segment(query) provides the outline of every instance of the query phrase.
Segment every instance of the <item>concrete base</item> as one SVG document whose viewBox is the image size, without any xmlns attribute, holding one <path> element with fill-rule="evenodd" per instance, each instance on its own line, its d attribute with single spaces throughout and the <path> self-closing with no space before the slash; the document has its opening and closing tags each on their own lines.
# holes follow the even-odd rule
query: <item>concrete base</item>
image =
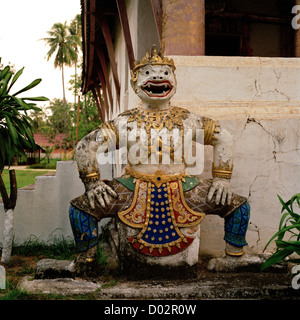
<svg viewBox="0 0 300 320">
<path fill-rule="evenodd" d="M 78 279 L 63 278 L 58 279 L 34 280 L 28 277 L 24 278 L 19 285 L 20 289 L 32 294 L 42 293 L 47 294 L 59 294 L 65 296 L 80 294 L 94 293 L 98 299 L 112 300 L 115 299 L 138 300 L 145 299 L 158 299 L 162 300 L 173 299 L 179 300 L 183 299 L 194 300 L 206 299 L 210 300 L 215 299 L 254 299 L 258 300 L 265 299 L 300 299 L 300 295 L 298 291 L 293 289 L 291 285 L 291 280 L 286 274 L 262 273 L 230 273 L 225 274 L 217 273 L 204 273 L 198 280 L 172 281 L 157 281 L 153 280 L 141 281 L 120 281 L 113 285 L 102 282 L 95 282 Z"/>
<path fill-rule="evenodd" d="M 300 299 L 300 295 L 298 291 L 293 289 L 291 284 L 292 278 L 289 273 L 281 269 L 272 269 L 271 272 L 250 272 L 248 266 L 240 266 L 239 273 L 237 270 L 229 272 L 212 272 L 207 269 L 212 262 L 208 264 L 204 262 L 198 265 L 197 278 L 189 279 L 162 280 L 158 279 L 154 279 L 130 281 L 126 278 L 121 276 L 112 278 L 103 276 L 102 278 L 85 280 L 77 278 L 33 279 L 29 277 L 25 277 L 19 284 L 19 288 L 33 294 L 39 293 L 50 294 L 59 294 L 64 296 L 93 293 L 99 299 L 124 299 L 128 300 L 153 299 L 159 299 L 163 300 L 172 299 L 188 299 L 199 300 L 205 299 L 209 300 L 216 299 L 254 299 L 258 300 L 265 299 Z M 258 271 L 262 261 L 256 258 L 256 266 L 253 270 Z M 58 265 L 54 260 L 51 265 Z M 62 265 L 69 265 L 66 262 Z M 244 262 L 248 259 L 244 257 Z M 217 260 L 217 265 L 221 260 Z M 252 267 L 255 265 L 253 260 Z"/>
<path fill-rule="evenodd" d="M 209 261 L 207 267 L 208 271 L 225 272 L 260 272 L 262 265 L 270 255 L 266 255 L 262 254 L 258 255 L 248 255 L 246 254 L 240 257 L 228 256 L 218 258 L 214 258 Z M 288 272 L 287 264 L 277 264 L 269 268 L 274 272 Z"/>
<path fill-rule="evenodd" d="M 66 296 L 73 295 L 78 295 L 78 294 L 82 295 L 90 293 L 95 291 L 101 288 L 101 284 L 93 282 L 80 279 L 67 278 L 47 279 L 33 279 L 27 276 L 23 278 L 23 279 L 19 284 L 19 288 L 31 294 L 41 294 L 39 293 L 48 294 L 54 294 Z"/>
</svg>

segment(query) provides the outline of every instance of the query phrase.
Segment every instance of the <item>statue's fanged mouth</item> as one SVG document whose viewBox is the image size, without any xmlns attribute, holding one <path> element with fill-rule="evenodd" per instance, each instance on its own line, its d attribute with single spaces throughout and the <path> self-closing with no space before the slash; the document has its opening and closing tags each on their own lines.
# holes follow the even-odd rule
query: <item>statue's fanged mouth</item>
<svg viewBox="0 0 300 320">
<path fill-rule="evenodd" d="M 171 91 L 173 87 L 170 82 L 166 80 L 162 81 L 155 81 L 149 80 L 141 87 L 144 92 L 150 97 L 164 97 L 168 95 Z"/>
</svg>

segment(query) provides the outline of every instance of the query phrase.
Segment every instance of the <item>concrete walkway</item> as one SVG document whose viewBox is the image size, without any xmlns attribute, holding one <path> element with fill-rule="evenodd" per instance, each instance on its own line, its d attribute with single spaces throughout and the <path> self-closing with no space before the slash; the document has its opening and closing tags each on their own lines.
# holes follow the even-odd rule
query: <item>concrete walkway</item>
<svg viewBox="0 0 300 320">
<path fill-rule="evenodd" d="M 102 300 L 197 300 L 214 300 L 219 299 L 226 300 L 247 299 L 245 300 L 284 299 L 300 300 L 300 290 L 293 288 L 292 281 L 292 277 L 286 269 L 272 269 L 268 272 L 252 271 L 245 267 L 241 271 L 225 272 L 208 271 L 206 263 L 199 264 L 197 276 L 191 279 L 168 279 L 129 280 L 124 276 L 102 276 L 98 279 L 83 279 L 72 276 L 72 261 L 61 261 L 50 259 L 44 259 L 44 263 L 39 264 L 43 270 L 37 268 L 36 273 L 40 279 L 33 279 L 26 276 L 19 285 L 21 289 L 33 294 L 40 293 L 51 294 L 59 294 L 65 296 L 93 293 L 96 298 Z M 43 278 L 42 272 L 48 275 L 52 274 L 51 279 L 47 278 Z M 59 278 L 55 278 L 55 274 L 59 276 Z"/>
<path fill-rule="evenodd" d="M 300 291 L 292 288 L 291 281 L 287 276 L 282 274 L 254 273 L 232 273 L 228 274 L 218 273 L 213 273 L 209 274 L 205 273 L 199 279 L 191 280 L 175 280 L 171 281 L 157 280 L 131 281 L 119 280 L 109 282 L 89 281 L 78 278 L 38 279 L 33 280 L 27 277 L 23 279 L 19 287 L 32 294 L 36 293 L 57 294 L 67 296 L 75 294 L 86 294 L 95 292 L 98 299 L 110 300 L 112 299 L 125 300 L 137 300 L 141 299 L 154 300 L 158 299 L 163 300 L 180 300 L 184 299 L 193 300 L 202 300 L 223 299 L 227 300 L 238 299 L 249 299 L 253 300 L 272 299 L 293 299 L 300 300 Z"/>
<path fill-rule="evenodd" d="M 29 166 L 10 166 L 8 169 L 7 165 L 4 169 L 18 170 L 22 170 L 37 171 L 51 171 L 55 172 L 57 170 L 55 169 L 32 169 L 27 167 Z"/>
</svg>

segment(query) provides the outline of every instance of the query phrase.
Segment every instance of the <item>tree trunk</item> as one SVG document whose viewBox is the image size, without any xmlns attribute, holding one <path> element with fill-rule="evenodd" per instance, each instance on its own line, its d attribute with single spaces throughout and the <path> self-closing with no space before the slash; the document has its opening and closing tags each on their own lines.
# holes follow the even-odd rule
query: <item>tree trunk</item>
<svg viewBox="0 0 300 320">
<path fill-rule="evenodd" d="M 61 66 L 62 72 L 62 79 L 63 93 L 63 104 L 65 107 L 66 103 L 65 92 L 64 77 L 64 67 L 63 62 Z"/>
<path fill-rule="evenodd" d="M 4 237 L 2 253 L 1 263 L 6 264 L 8 264 L 11 258 L 12 244 L 13 240 L 14 222 L 14 210 L 12 209 L 8 209 L 10 210 L 5 210 L 4 226 L 4 230 L 3 233 Z"/>
<path fill-rule="evenodd" d="M 10 180 L 10 187 L 11 193 L 9 197 L 2 178 L 1 171 L 0 174 L 0 191 L 2 198 L 4 206 L 5 213 L 4 222 L 4 233 L 3 231 L 4 238 L 3 245 L 1 263 L 5 264 L 9 263 L 11 256 L 13 238 L 14 224 L 14 209 L 16 205 L 17 197 L 17 183 L 16 179 L 15 170 L 9 170 Z"/>
<path fill-rule="evenodd" d="M 74 92 L 75 90 L 74 95 L 74 105 L 76 104 L 77 90 L 77 60 L 76 58 L 75 65 L 75 77 Z"/>
<path fill-rule="evenodd" d="M 80 96 L 78 96 L 77 112 L 76 130 L 76 140 L 75 145 L 77 145 L 79 137 L 79 123 L 80 107 Z"/>
<path fill-rule="evenodd" d="M 60 151 L 60 162 L 62 159 L 62 138 L 61 136 L 60 141 L 59 147 Z"/>
</svg>

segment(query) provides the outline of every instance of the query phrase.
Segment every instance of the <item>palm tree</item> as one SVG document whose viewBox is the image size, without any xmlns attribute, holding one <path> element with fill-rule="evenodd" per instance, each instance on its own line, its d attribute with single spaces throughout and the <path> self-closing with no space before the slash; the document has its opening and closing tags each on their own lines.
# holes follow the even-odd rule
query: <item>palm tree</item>
<svg viewBox="0 0 300 320">
<path fill-rule="evenodd" d="M 10 196 L 9 196 L 2 178 L 2 172 L 6 164 L 11 165 L 15 155 L 24 154 L 24 149 L 30 148 L 35 149 L 35 143 L 33 137 L 33 129 L 32 122 L 27 113 L 32 110 L 40 110 L 36 106 L 35 101 L 47 101 L 48 99 L 44 97 L 36 97 L 20 98 L 19 94 L 31 89 L 40 83 L 42 79 L 36 79 L 27 86 L 11 95 L 10 91 L 15 82 L 16 82 L 23 72 L 23 68 L 14 74 L 10 66 L 6 66 L 3 70 L 0 65 L 0 192 L 3 201 L 5 214 L 4 223 L 4 237 L 1 263 L 8 263 L 10 259 L 12 246 L 14 219 L 14 209 L 16 205 L 17 197 L 17 183 L 14 169 L 9 171 L 10 177 Z"/>
<path fill-rule="evenodd" d="M 69 27 L 68 28 L 70 36 L 71 36 L 73 41 L 74 49 L 76 52 L 76 56 L 74 61 L 75 69 L 75 78 L 74 97 L 74 102 L 76 105 L 76 97 L 78 88 L 76 87 L 77 81 L 77 67 L 78 59 L 79 49 L 81 49 L 81 15 L 79 14 L 75 16 L 75 17 L 71 22 Z"/>
<path fill-rule="evenodd" d="M 54 61 L 54 66 L 55 68 L 59 67 L 62 71 L 63 98 L 63 103 L 66 104 L 65 92 L 64 77 L 64 66 L 68 66 L 71 67 L 77 58 L 77 54 L 75 48 L 75 44 L 74 46 L 75 41 L 73 36 L 69 34 L 68 29 L 66 21 L 64 24 L 60 23 L 56 23 L 52 26 L 51 30 L 47 32 L 50 37 L 42 39 L 50 46 L 50 48 L 47 54 L 47 61 L 56 53 Z"/>
</svg>

